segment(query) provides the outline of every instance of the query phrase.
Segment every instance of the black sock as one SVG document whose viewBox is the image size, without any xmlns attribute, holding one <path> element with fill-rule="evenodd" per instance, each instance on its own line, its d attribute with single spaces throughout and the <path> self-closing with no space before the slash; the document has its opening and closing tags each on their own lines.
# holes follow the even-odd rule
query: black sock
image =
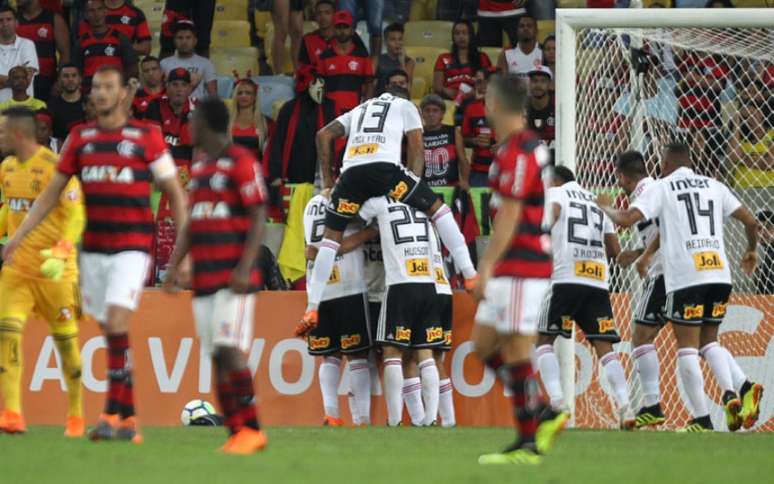
<svg viewBox="0 0 774 484">
<path fill-rule="evenodd" d="M 740 396 L 744 396 L 747 392 L 751 390 L 752 386 L 752 384 L 749 380 L 745 380 L 739 392 Z"/>
</svg>

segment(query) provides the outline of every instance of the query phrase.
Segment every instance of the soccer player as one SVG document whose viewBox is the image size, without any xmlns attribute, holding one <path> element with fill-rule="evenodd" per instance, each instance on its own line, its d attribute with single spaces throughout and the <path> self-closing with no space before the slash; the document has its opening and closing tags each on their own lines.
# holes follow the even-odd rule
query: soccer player
<svg viewBox="0 0 774 484">
<path fill-rule="evenodd" d="M 594 195 L 576 182 L 572 171 L 560 165 L 554 169 L 553 186 L 548 191 L 546 205 L 551 223 L 551 243 L 553 251 L 553 272 L 550 291 L 544 299 L 538 330 L 539 336 L 535 353 L 541 377 L 555 412 L 563 412 L 566 404 L 562 393 L 558 360 L 553 350 L 553 343 L 557 336 L 572 338 L 573 323 L 579 326 L 594 349 L 614 394 L 620 427 L 628 430 L 633 428 L 635 423 L 631 409 L 625 373 L 617 354 L 612 345 L 620 341 L 615 324 L 608 286 L 609 276 L 608 259 L 615 259 L 621 251 L 613 223 L 595 206 Z"/>
<path fill-rule="evenodd" d="M 729 430 L 752 427 L 758 418 L 763 389 L 762 385 L 750 382 L 730 354 L 719 345 L 717 339 L 719 327 L 725 315 L 732 288 L 732 283 L 723 234 L 723 223 L 726 218 L 732 217 L 744 223 L 747 245 L 740 265 L 747 274 L 752 274 L 757 263 L 758 222 L 725 185 L 712 178 L 698 175 L 693 171 L 690 150 L 686 144 L 670 143 L 665 147 L 661 162 L 662 178 L 645 189 L 627 210 L 614 210 L 610 196 L 600 195 L 597 199 L 598 206 L 617 224 L 628 227 L 640 222 L 658 218 L 660 222 L 660 242 L 663 247 L 665 289 L 667 294 L 665 316 L 671 321 L 678 344 L 678 370 L 694 416 L 683 432 L 705 432 L 713 429 L 703 391 L 704 381 L 698 358 L 700 354 L 707 360 L 723 393 L 722 400 Z"/>
<path fill-rule="evenodd" d="M 309 332 L 307 338 L 309 354 L 322 357 L 318 375 L 325 413 L 324 425 L 343 426 L 338 403 L 338 390 L 340 378 L 341 354 L 347 355 L 353 407 L 351 411 L 354 425 L 366 425 L 370 423 L 371 386 L 368 359 L 368 352 L 372 345 L 370 332 L 364 266 L 364 253 L 360 250 L 354 250 L 338 255 L 330 277 L 327 283 L 320 306 L 320 324 Z M 325 215 L 328 199 L 321 193 L 309 200 L 304 212 L 304 223 L 305 241 L 308 246 L 316 246 L 323 238 Z M 359 232 L 351 224 L 344 233 L 347 238 Z M 311 274 L 312 262 L 308 262 L 307 273 Z"/>
<path fill-rule="evenodd" d="M 643 394 L 643 406 L 636 414 L 636 428 L 661 425 L 665 419 L 660 403 L 661 397 L 659 385 L 659 362 L 654 341 L 660 330 L 666 324 L 663 309 L 666 299 L 663 270 L 663 262 L 661 253 L 658 249 L 652 257 L 648 267 L 642 291 L 635 306 L 632 342 L 633 349 L 632 353 L 640 380 Z M 643 154 L 636 151 L 627 151 L 620 154 L 617 159 L 615 172 L 618 184 L 629 197 L 629 202 L 633 203 L 645 189 L 656 181 L 647 175 Z M 658 237 L 659 231 L 659 220 L 644 220 L 636 224 L 642 246 L 634 250 L 621 251 L 617 259 L 618 265 L 625 268 L 635 262 Z"/>
<path fill-rule="evenodd" d="M 487 250 L 479 265 L 479 279 L 473 294 L 480 303 L 476 313 L 473 339 L 478 356 L 493 370 L 512 393 L 513 413 L 518 429 L 518 441 L 501 453 L 481 455 L 479 464 L 538 464 L 567 420 L 567 413 L 557 414 L 544 404 L 530 358 L 538 324 L 539 302 L 548 289 L 552 270 L 551 258 L 549 254 L 550 240 L 541 225 L 544 217 L 544 179 L 549 171 L 549 154 L 536 135 L 528 130 L 526 117 L 527 87 L 518 76 L 493 77 L 486 95 L 486 108 L 501 145 L 493 161 L 491 184 L 494 191 L 491 203 L 495 212 L 494 227 Z"/>
<path fill-rule="evenodd" d="M 164 286 L 171 290 L 177 284 L 184 283 L 187 275 L 180 265 L 190 251 L 193 264 L 193 309 L 197 331 L 203 350 L 211 355 L 216 372 L 217 393 L 228 429 L 231 435 L 221 450 L 231 454 L 250 454 L 264 449 L 268 442 L 258 422 L 252 374 L 248 368 L 246 354 L 252 342 L 255 300 L 261 282 L 256 260 L 260 250 L 265 221 L 266 189 L 255 158 L 247 149 L 232 143 L 229 134 L 229 111 L 219 98 L 207 97 L 198 104 L 192 119 L 192 133 L 195 146 L 203 151 L 204 158 L 193 165 L 190 190 L 191 206 L 190 219 L 179 234 Z"/>
<path fill-rule="evenodd" d="M 442 253 L 442 247 L 435 229 L 431 226 L 429 243 L 432 259 L 433 272 L 440 323 L 443 330 L 443 343 L 433 350 L 434 367 L 427 362 L 419 362 L 419 370 L 422 383 L 422 394 L 426 412 L 424 424 L 428 426 L 436 423 L 439 416 L 443 427 L 456 427 L 456 422 L 451 381 L 443 363 L 446 354 L 451 350 L 452 342 L 452 329 L 453 295 Z"/>
<path fill-rule="evenodd" d="M 342 239 L 343 230 L 360 209 L 361 205 L 370 198 L 388 195 L 426 213 L 432 220 L 438 230 L 441 239 L 470 285 L 476 274 L 465 240 L 456 223 L 449 207 L 443 203 L 427 184 L 419 179 L 424 165 L 424 152 L 421 120 L 417 108 L 410 102 L 408 90 L 396 84 L 389 84 L 387 93 L 363 103 L 355 109 L 340 116 L 317 133 L 317 150 L 321 165 L 324 188 L 332 188 L 331 200 L 328 206 L 325 223 L 326 228 L 308 285 L 309 293 L 307 310 L 295 334 L 303 334 L 317 323 L 317 309 Z M 349 135 L 340 176 L 334 188 L 331 162 L 332 140 Z M 401 166 L 401 155 L 404 138 L 406 139 L 408 158 L 412 173 Z"/>
<path fill-rule="evenodd" d="M 48 186 L 37 198 L 24 221 L 4 249 L 4 259 L 8 261 L 33 230 L 38 228 L 58 202 L 71 177 L 76 176 L 80 179 L 85 197 L 87 221 L 81 252 L 81 285 L 85 312 L 91 315 L 101 325 L 107 341 L 107 361 L 108 389 L 105 410 L 88 436 L 93 440 L 125 440 L 140 444 L 142 440 L 135 417 L 132 370 L 128 360 L 129 342 L 129 320 L 138 305 L 151 260 L 149 253 L 152 245 L 153 219 L 149 201 L 152 181 L 170 198 L 177 226 L 182 228 L 186 218 L 184 194 L 177 180 L 175 166 L 159 130 L 142 122 L 129 119 L 126 105 L 129 95 L 122 71 L 114 66 L 104 66 L 94 74 L 91 98 L 97 111 L 97 119 L 73 129 L 63 148 L 59 165 Z"/>
<path fill-rule="evenodd" d="M 0 430 L 9 433 L 23 433 L 27 429 L 21 412 L 22 332 L 27 319 L 34 309 L 48 322 L 62 363 L 68 398 L 68 408 L 65 435 L 69 437 L 81 437 L 85 431 L 82 409 L 81 361 L 78 343 L 78 319 L 80 315 L 80 301 L 77 285 L 78 278 L 77 257 L 74 247 L 83 232 L 84 214 L 81 190 L 77 179 L 70 178 L 53 211 L 18 248 L 17 256 L 3 265 L 0 277 L 0 389 L 5 402 L 5 409 L 0 418 Z M 4 202 L 0 215 L 0 233 L 12 237 L 18 229 L 35 199 L 55 175 L 57 158 L 53 152 L 37 143 L 35 115 L 29 108 L 15 107 L 4 111 L 5 122 L 0 134 L 3 150 L 12 154 L 0 166 L 0 185 Z"/>
</svg>

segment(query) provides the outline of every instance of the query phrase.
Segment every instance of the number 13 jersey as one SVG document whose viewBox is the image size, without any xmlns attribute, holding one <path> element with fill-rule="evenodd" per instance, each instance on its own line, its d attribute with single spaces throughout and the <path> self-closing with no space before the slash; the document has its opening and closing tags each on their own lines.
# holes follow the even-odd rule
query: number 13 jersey
<svg viewBox="0 0 774 484">
<path fill-rule="evenodd" d="M 558 187 L 549 188 L 547 195 L 547 209 L 552 214 L 556 203 L 560 208 L 559 218 L 555 220 L 551 230 L 551 239 L 553 251 L 553 272 L 552 283 L 566 283 L 579 284 L 608 290 L 609 268 L 604 243 L 604 234 L 615 234 L 615 229 L 611 221 L 595 204 L 593 194 L 573 181 Z"/>
<path fill-rule="evenodd" d="M 698 175 L 690 168 L 682 167 L 647 187 L 630 206 L 639 210 L 646 219 L 660 218 L 661 248 L 664 260 L 665 286 L 667 293 L 684 288 L 712 283 L 731 284 L 731 277 L 725 250 L 723 227 L 723 221 L 742 205 L 725 185 L 711 178 Z"/>
</svg>

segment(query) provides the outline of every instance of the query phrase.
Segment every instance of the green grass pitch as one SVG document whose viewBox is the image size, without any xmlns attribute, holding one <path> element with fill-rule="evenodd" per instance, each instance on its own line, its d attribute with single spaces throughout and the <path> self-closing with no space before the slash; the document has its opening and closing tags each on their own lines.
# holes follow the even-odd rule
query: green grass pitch
<svg viewBox="0 0 774 484">
<path fill-rule="evenodd" d="M 482 467 L 477 464 L 478 454 L 501 448 L 513 438 L 512 430 L 500 428 L 366 428 L 277 427 L 268 429 L 269 446 L 265 452 L 248 457 L 220 455 L 214 451 L 224 440 L 223 428 L 144 428 L 145 443 L 139 446 L 123 443 L 92 443 L 84 439 L 68 440 L 61 436 L 62 428 L 36 426 L 23 436 L 0 435 L 0 482 L 11 484 L 36 483 L 92 483 L 107 484 L 130 483 L 274 483 L 295 482 L 348 484 L 353 483 L 485 483 L 489 482 L 550 483 L 666 483 L 765 482 L 774 474 L 774 436 L 765 434 L 678 434 L 663 432 L 568 431 L 562 436 L 553 452 L 537 467 L 510 466 Z"/>
</svg>

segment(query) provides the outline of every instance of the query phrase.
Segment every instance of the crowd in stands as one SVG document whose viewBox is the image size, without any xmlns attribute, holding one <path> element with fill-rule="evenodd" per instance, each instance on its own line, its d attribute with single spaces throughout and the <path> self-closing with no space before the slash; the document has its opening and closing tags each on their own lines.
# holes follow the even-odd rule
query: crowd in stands
<svg viewBox="0 0 774 484">
<path fill-rule="evenodd" d="M 369 97 L 381 94 L 389 82 L 406 83 L 425 125 L 425 178 L 449 201 L 458 200 L 478 218 L 476 230 L 466 232 L 471 237 L 488 232 L 487 175 L 497 140 L 485 116 L 484 98 L 489 77 L 500 70 L 523 75 L 530 87 L 528 124 L 550 148 L 554 148 L 556 49 L 553 20 L 556 7 L 629 8 L 629 0 L 414 0 L 270 0 L 73 0 L 20 0 L 0 6 L 0 109 L 23 104 L 38 112 L 40 141 L 58 151 L 71 128 L 95 117 L 88 99 L 91 77 L 100 65 L 119 65 L 137 89 L 131 107 L 134 116 L 160 126 L 186 183 L 188 167 L 194 157 L 187 120 L 198 99 L 214 94 L 228 99 L 234 141 L 251 149 L 262 164 L 271 193 L 271 220 L 287 225 L 286 237 L 297 237 L 298 210 L 305 205 L 318 172 L 314 135 L 319 128 Z M 774 75 L 773 66 L 745 66 L 761 70 L 751 86 L 736 89 L 737 112 L 726 128 L 718 104 L 728 90 L 730 63 L 715 57 L 651 51 L 648 55 L 659 56 L 660 77 L 651 89 L 654 118 L 677 129 L 692 130 L 697 144 L 717 158 L 713 170 L 721 170 L 723 147 L 730 143 L 740 148 L 728 151 L 740 183 L 774 187 L 774 127 L 771 97 Z M 611 105 L 597 112 L 603 118 L 591 120 L 607 138 L 619 136 L 632 116 L 633 102 L 616 76 L 599 77 L 580 89 L 610 89 Z M 175 238 L 165 200 L 158 200 L 157 278 L 162 272 Z M 282 244 L 278 260 L 287 280 L 303 272 L 303 254 Z M 648 7 L 735 7 L 731 0 L 645 0 Z M 335 146 L 340 156 L 345 143 Z"/>
</svg>

